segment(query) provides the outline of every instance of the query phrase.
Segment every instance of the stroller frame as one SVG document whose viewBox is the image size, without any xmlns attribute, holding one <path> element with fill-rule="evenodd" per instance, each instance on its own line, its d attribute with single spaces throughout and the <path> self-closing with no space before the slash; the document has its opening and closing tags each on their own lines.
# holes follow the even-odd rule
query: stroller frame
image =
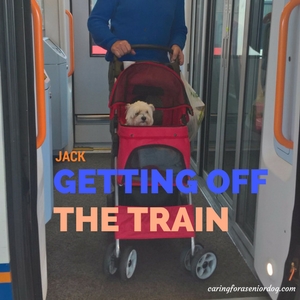
<svg viewBox="0 0 300 300">
<path fill-rule="evenodd" d="M 188 235 L 172 235 L 177 238 L 186 237 L 190 237 L 190 245 L 183 250 L 180 257 L 180 263 L 183 269 L 192 273 L 193 277 L 203 280 L 209 278 L 215 271 L 217 264 L 217 257 L 213 251 L 204 250 L 203 246 L 195 241 L 195 233 L 194 231 Z M 104 272 L 107 275 L 113 275 L 119 270 L 122 281 L 125 281 L 131 278 L 134 273 L 137 261 L 137 251 L 131 247 L 127 247 L 124 251 L 121 251 L 120 242 L 121 239 L 134 239 L 132 238 L 118 238 L 116 232 L 115 242 L 109 245 L 106 251 L 103 262 Z M 110 118 L 114 120 L 113 146 L 112 153 L 113 157 L 112 161 L 113 163 L 112 167 L 116 170 L 126 168 L 124 161 L 129 160 L 129 155 L 122 159 L 120 164 L 118 160 L 119 143 L 118 128 L 123 127 L 121 119 L 124 125 L 124 116 L 120 117 L 124 112 L 124 108 L 121 103 L 115 103 L 111 105 L 118 79 L 113 89 L 110 100 L 110 109 L 112 106 Z M 188 112 L 192 115 L 192 110 L 189 104 L 184 88 L 184 86 L 177 72 L 167 67 L 163 66 L 164 68 L 168 68 L 172 75 L 178 77 L 178 85 L 183 86 L 183 92 L 182 96 L 184 102 L 179 105 L 179 113 L 175 114 L 176 119 L 181 114 L 187 116 L 187 118 L 180 118 L 180 123 L 174 125 L 163 123 L 161 127 L 175 126 L 186 125 L 188 118 Z M 121 176 L 114 176 L 114 182 L 115 190 L 113 199 L 108 197 L 108 202 L 113 202 L 113 206 L 120 207 L 120 198 L 119 187 L 123 186 Z M 190 191 L 184 204 L 182 202 L 179 195 L 176 206 L 180 207 L 179 203 L 192 207 L 192 195 Z M 150 45 L 139 45 L 131 47 L 134 49 L 141 48 L 148 48 Z M 163 47 L 157 47 L 160 50 L 171 52 L 173 50 Z M 189 168 L 189 160 L 185 162 L 186 168 Z M 174 115 L 172 112 L 168 114 L 174 119 Z M 144 239 L 144 237 L 137 237 L 136 239 Z M 151 45 L 152 49 L 156 47 Z M 171 235 L 166 238 L 172 238 Z M 153 239 L 158 237 L 149 237 Z M 127 101 L 125 103 L 132 103 Z M 152 145 L 148 143 L 147 146 Z M 121 74 L 126 71 L 125 69 Z M 128 69 L 132 67 L 131 65 Z"/>
<path fill-rule="evenodd" d="M 116 238 L 115 240 L 116 246 L 116 251 L 115 253 L 117 260 L 120 256 L 120 239 Z M 119 192 L 118 188 L 116 188 L 115 191 L 114 196 L 115 206 L 119 206 Z M 195 237 L 191 237 L 191 256 L 194 256 L 195 250 Z M 192 205 L 192 198 L 191 191 L 188 195 L 188 204 L 191 205 Z M 114 181 L 115 187 L 117 187 L 118 187 L 117 176 L 114 177 Z M 114 160 L 115 170 L 117 170 L 117 157 L 115 157 Z"/>
</svg>

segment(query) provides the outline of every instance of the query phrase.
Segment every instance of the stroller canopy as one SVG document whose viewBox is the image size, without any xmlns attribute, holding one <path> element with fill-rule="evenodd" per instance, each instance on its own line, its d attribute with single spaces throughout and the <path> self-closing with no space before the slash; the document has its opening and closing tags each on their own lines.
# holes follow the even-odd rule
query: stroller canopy
<svg viewBox="0 0 300 300">
<path fill-rule="evenodd" d="M 123 104 L 132 103 L 139 100 L 154 104 L 154 106 L 159 107 L 163 109 L 186 106 L 189 111 L 193 112 L 186 94 L 184 85 L 177 73 L 167 66 L 162 64 L 150 62 L 138 62 L 131 65 L 120 74 L 116 82 L 112 91 L 109 103 L 110 109 L 113 109 Z"/>
</svg>

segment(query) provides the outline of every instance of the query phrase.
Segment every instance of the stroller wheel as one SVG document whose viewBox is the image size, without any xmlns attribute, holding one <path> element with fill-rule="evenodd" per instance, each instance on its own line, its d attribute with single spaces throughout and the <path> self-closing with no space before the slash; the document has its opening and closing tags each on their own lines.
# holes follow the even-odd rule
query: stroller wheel
<svg viewBox="0 0 300 300">
<path fill-rule="evenodd" d="M 135 249 L 132 248 L 134 247 L 127 247 L 121 254 L 119 269 L 120 275 L 122 280 L 125 281 L 129 279 L 133 276 L 136 267 L 137 261 L 137 253 Z"/>
<path fill-rule="evenodd" d="M 191 259 L 192 261 L 191 252 L 191 248 L 192 247 L 188 246 L 181 252 L 180 259 L 180 263 L 182 268 L 188 271 L 191 271 Z M 195 248 L 194 255 L 203 249 L 203 247 L 202 245 L 198 243 L 199 244 L 195 244 Z"/>
<path fill-rule="evenodd" d="M 209 251 L 202 249 L 202 250 L 196 253 L 191 262 L 191 270 L 193 277 L 203 280 L 208 279 L 214 272 L 217 266 L 217 257 L 215 253 L 211 251 Z"/>
<path fill-rule="evenodd" d="M 115 247 L 115 243 L 111 243 L 107 248 L 104 256 L 103 265 L 104 274 L 107 275 L 113 275 L 115 274 L 117 270 L 118 260 L 116 256 Z"/>
</svg>

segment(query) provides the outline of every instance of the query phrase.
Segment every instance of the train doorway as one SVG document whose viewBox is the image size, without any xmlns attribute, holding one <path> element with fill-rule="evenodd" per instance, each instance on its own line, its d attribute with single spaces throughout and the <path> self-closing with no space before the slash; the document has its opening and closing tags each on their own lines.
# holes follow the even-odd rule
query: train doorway
<svg viewBox="0 0 300 300">
<path fill-rule="evenodd" d="M 87 24 L 87 20 L 92 9 L 96 2 L 96 0 L 83 1 L 79 0 L 71 0 L 71 9 L 74 20 L 74 46 L 76 71 L 74 75 L 74 97 L 75 141 L 75 147 L 87 147 L 93 149 L 98 148 L 102 150 L 110 148 L 109 117 L 108 99 L 109 97 L 107 73 L 108 75 L 108 63 L 105 59 L 105 50 L 95 46 L 88 31 Z"/>
<path fill-rule="evenodd" d="M 207 43 L 206 54 L 208 58 L 204 68 L 207 72 L 204 77 L 203 86 L 198 85 L 198 89 L 206 105 L 206 116 L 201 133 L 200 154 L 199 174 L 203 176 L 200 181 L 201 188 L 212 206 L 218 211 L 222 207 L 228 207 L 231 224 L 230 231 L 252 262 L 253 259 L 253 247 L 256 205 L 256 194 L 252 194 L 250 190 L 250 184 L 242 186 L 239 194 L 233 194 L 231 184 L 226 192 L 213 196 L 206 187 L 206 180 L 209 173 L 216 169 L 222 169 L 228 174 L 231 182 L 233 169 L 259 169 L 262 122 L 268 53 L 269 36 L 271 20 L 272 1 L 216 0 L 207 2 Z M 222 178 L 216 177 L 215 186 L 222 186 Z M 196 90 L 199 82 L 195 74 L 192 78 Z M 196 63 L 194 68 L 198 68 Z"/>
</svg>

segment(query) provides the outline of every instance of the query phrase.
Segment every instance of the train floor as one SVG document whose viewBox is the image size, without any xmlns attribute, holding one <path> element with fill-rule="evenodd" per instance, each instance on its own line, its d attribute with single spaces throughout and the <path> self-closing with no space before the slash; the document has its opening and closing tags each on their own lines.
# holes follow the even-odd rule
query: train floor
<svg viewBox="0 0 300 300">
<path fill-rule="evenodd" d="M 263 293 L 237 292 L 228 293 L 224 292 L 208 292 L 209 287 L 256 287 L 260 284 L 248 267 L 226 232 L 223 232 L 217 228 L 212 232 L 205 232 L 197 233 L 196 240 L 202 244 L 207 249 L 213 250 L 218 258 L 218 265 L 216 271 L 209 279 L 202 281 L 196 280 L 186 271 L 181 269 L 179 257 L 183 248 L 189 244 L 189 240 L 183 239 L 142 240 L 130 241 L 137 251 L 138 258 L 136 270 L 132 278 L 126 282 L 122 282 L 118 276 L 107 277 L 103 274 L 102 267 L 103 255 L 112 238 L 111 234 L 99 231 L 91 232 L 89 224 L 84 224 L 83 232 L 76 232 L 76 221 L 75 214 L 68 214 L 67 232 L 60 232 L 60 214 L 53 214 L 52 218 L 46 226 L 48 277 L 48 293 L 47 300 L 141 300 L 161 300 L 168 299 L 177 300 L 188 299 L 192 300 L 238 298 L 269 299 L 267 295 Z M 85 216 L 90 214 L 90 207 L 97 207 L 100 220 L 100 207 L 106 206 L 106 196 L 103 192 L 103 178 L 99 176 L 95 178 L 96 194 L 63 194 L 54 189 L 54 207 L 83 207 Z M 59 170 L 66 169 L 72 170 L 75 174 L 74 179 L 78 179 L 78 169 L 110 169 L 110 154 L 92 153 L 85 155 L 85 162 L 54 162 L 54 176 Z M 200 193 L 193 196 L 194 205 L 198 207 L 207 207 L 208 205 Z"/>
</svg>

